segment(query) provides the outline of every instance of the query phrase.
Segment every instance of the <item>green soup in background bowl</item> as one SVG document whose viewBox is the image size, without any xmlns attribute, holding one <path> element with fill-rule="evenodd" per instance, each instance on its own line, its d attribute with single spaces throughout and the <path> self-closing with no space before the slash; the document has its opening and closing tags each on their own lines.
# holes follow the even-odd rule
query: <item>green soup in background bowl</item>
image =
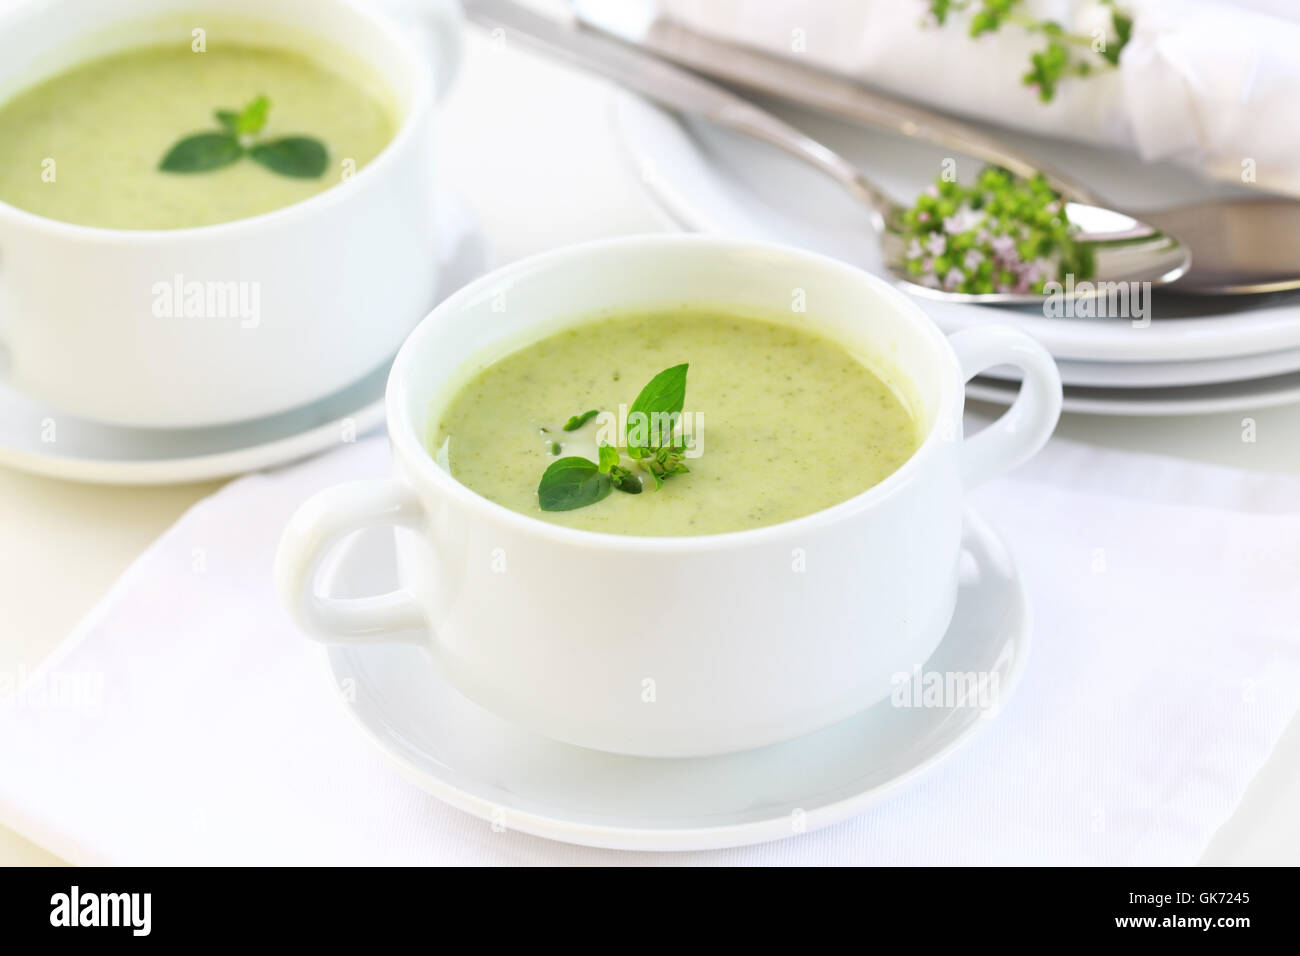
<svg viewBox="0 0 1300 956">
<path fill-rule="evenodd" d="M 390 361 L 401 341 L 438 298 L 435 103 L 456 71 L 461 23 L 454 9 L 430 0 L 399 21 L 368 0 L 33 0 L 0 13 L 0 367 L 8 385 L 69 414 L 116 425 L 179 428 L 247 421 L 305 405 L 345 388 Z M 196 136 L 226 139 L 238 128 L 231 160 L 199 172 L 162 168 L 180 146 Z"/>
<path fill-rule="evenodd" d="M 397 124 L 391 97 L 363 63 L 343 61 L 341 70 L 298 50 L 229 42 L 218 29 L 197 53 L 192 39 L 112 54 L 75 67 L 0 103 L 0 201 L 63 222 L 120 229 L 169 229 L 208 225 L 262 214 L 316 195 L 368 164 L 392 138 Z M 159 165 L 179 138 L 200 130 L 220 131 L 214 112 L 248 103 L 265 95 L 270 108 L 259 137 L 272 142 L 287 134 L 307 134 L 323 146 L 329 161 L 316 175 L 283 175 L 254 162 L 238 161 L 202 172 L 165 172 Z M 274 33 L 249 24 L 246 32 Z"/>
</svg>

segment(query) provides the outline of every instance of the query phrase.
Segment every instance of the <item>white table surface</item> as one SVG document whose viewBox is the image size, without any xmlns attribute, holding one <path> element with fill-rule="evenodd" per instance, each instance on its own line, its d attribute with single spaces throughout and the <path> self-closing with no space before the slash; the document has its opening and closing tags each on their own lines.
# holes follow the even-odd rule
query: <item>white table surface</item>
<svg viewBox="0 0 1300 956">
<path fill-rule="evenodd" d="M 608 90 L 602 83 L 471 32 L 463 72 L 442 113 L 443 156 L 447 174 L 482 221 L 498 263 L 566 243 L 603 236 L 662 230 L 664 222 L 626 166 L 607 122 Z M 212 492 L 220 483 L 154 488 L 110 488 L 35 477 L 0 467 L 0 672 L 30 669 L 52 650 L 140 552 L 190 505 Z M 1181 419 L 1066 416 L 1058 433 L 1077 440 L 1265 471 L 1300 473 L 1300 405 L 1285 408 Z M 1300 721 L 1296 719 L 1237 810 L 1216 836 L 1202 862 L 1218 864 L 1300 864 Z M 61 861 L 17 834 L 0 827 L 0 865 L 53 864 Z M 1241 440 L 1242 417 L 1255 418 L 1257 439 L 1252 445 Z"/>
</svg>

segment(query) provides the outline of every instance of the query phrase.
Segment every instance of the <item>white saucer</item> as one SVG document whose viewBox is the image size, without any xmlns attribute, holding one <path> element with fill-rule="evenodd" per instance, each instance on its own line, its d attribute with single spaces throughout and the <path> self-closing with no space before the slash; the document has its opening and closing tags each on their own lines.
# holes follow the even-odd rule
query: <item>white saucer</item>
<svg viewBox="0 0 1300 956">
<path fill-rule="evenodd" d="M 390 363 L 386 362 L 363 379 L 312 404 L 261 419 L 228 425 L 189 429 L 147 429 L 107 425 L 73 417 L 0 384 L 0 464 L 47 476 L 106 484 L 154 484 L 190 482 L 227 476 L 302 458 L 341 442 L 344 431 L 357 436 L 381 424 L 384 418 L 383 398 Z M 469 209 L 454 193 L 444 189 L 439 196 L 443 213 L 439 258 L 443 282 L 441 295 L 447 296 L 488 268 L 488 252 L 477 223 Z M 48 441 L 47 423 L 54 423 L 53 441 Z"/>
<path fill-rule="evenodd" d="M 497 825 L 543 837 L 595 847 L 644 850 L 706 849 L 764 842 L 827 826 L 860 812 L 930 769 L 990 722 L 997 709 L 896 707 L 888 699 L 837 725 L 796 740 L 748 752 L 708 758 L 660 759 L 619 756 L 562 744 L 503 721 L 462 697 L 443 680 L 431 655 L 412 645 L 379 645 L 368 647 L 329 647 L 325 656 L 340 698 L 375 744 L 416 784 L 451 805 Z M 1005 704 L 1025 665 L 1029 636 L 1028 606 L 1018 571 L 1000 538 L 980 519 L 968 511 L 963 546 L 962 579 L 953 623 L 925 671 L 998 673 L 998 704 Z M 324 586 L 338 597 L 358 596 L 391 589 L 395 574 L 392 532 L 381 529 L 359 533 L 326 570 Z"/>
<path fill-rule="evenodd" d="M 786 242 L 829 254 L 876 272 L 882 272 L 877 245 L 867 213 L 821 174 L 770 147 L 697 118 L 681 118 L 631 94 L 618 90 L 611 101 L 612 126 L 640 180 L 672 222 L 686 229 Z M 1140 329 L 1123 319 L 1047 318 L 1037 309 L 998 309 L 925 300 L 921 304 L 947 332 L 994 320 L 1018 325 L 1038 338 L 1056 358 L 1082 362 L 1203 362 L 1211 374 L 1199 381 L 1226 382 L 1261 374 L 1256 368 L 1235 368 L 1234 359 L 1289 350 L 1288 358 L 1270 361 L 1264 376 L 1300 370 L 1300 297 L 1281 295 L 1237 299 L 1159 299 L 1150 326 Z M 1135 208 L 1168 205 L 1206 195 L 1230 194 L 1243 188 L 1203 182 L 1187 170 L 1166 164 L 1145 164 L 1112 151 L 1000 131 L 1008 140 L 1081 179 L 1104 185 L 1108 195 Z M 937 148 L 784 105 L 763 104 L 863 167 L 892 197 L 906 202 L 930 182 L 944 154 Z M 1198 370 L 1191 366 L 1176 371 L 1185 386 Z"/>
<path fill-rule="evenodd" d="M 1065 386 L 1062 410 L 1071 413 L 1125 416 L 1168 416 L 1209 414 L 1265 408 L 1300 402 L 1300 372 L 1286 375 L 1228 383 L 1191 386 L 1148 388 L 1117 388 Z M 1009 406 L 1019 392 L 1019 382 L 981 377 L 967 383 L 966 394 L 970 398 Z"/>
<path fill-rule="evenodd" d="M 1300 369 L 1300 349 L 1284 349 L 1275 352 L 1221 359 L 1160 362 L 1116 362 L 1057 360 L 1063 381 L 1069 385 L 1097 388 L 1132 389 L 1160 389 L 1168 387 L 1213 385 L 1232 383 L 1247 383 L 1255 380 L 1293 373 Z M 986 377 L 1018 381 L 1021 373 L 1012 367 L 998 367 L 985 373 Z"/>
</svg>

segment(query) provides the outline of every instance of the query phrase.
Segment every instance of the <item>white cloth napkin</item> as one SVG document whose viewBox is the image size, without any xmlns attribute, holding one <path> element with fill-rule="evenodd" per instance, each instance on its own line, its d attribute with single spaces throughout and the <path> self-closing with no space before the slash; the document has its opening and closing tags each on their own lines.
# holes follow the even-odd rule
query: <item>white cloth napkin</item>
<svg viewBox="0 0 1300 956">
<path fill-rule="evenodd" d="M 889 91 L 950 111 L 1036 133 L 1126 149 L 1148 160 L 1173 160 L 1196 168 L 1215 179 L 1241 184 L 1247 167 L 1264 188 L 1300 195 L 1300 128 L 1292 121 L 1300 91 L 1300 5 L 1291 0 L 1116 0 L 1116 6 L 1134 16 L 1132 36 L 1117 69 L 1096 70 L 1089 78 L 1063 80 L 1053 101 L 1045 104 L 1021 81 L 1033 52 L 1045 47 L 1044 39 L 1012 24 L 973 40 L 967 34 L 969 15 L 955 10 L 944 27 L 926 26 L 929 0 L 657 0 L 665 14 L 699 30 L 862 79 Z M 1084 37 L 1109 22 L 1109 10 L 1096 0 L 1028 0 L 1022 9 L 1061 23 Z"/>
<path fill-rule="evenodd" d="M 617 853 L 570 846 L 506 831 L 444 805 L 398 775 L 342 710 L 322 668 L 321 652 L 286 621 L 272 592 L 270 569 L 280 527 L 305 495 L 338 481 L 387 473 L 388 451 L 382 438 L 370 438 L 301 464 L 240 479 L 194 507 L 141 557 L 45 665 L 0 710 L 0 821 L 73 862 L 118 864 L 869 863 L 1191 863 L 1198 858 L 1300 706 L 1300 481 L 1054 442 L 1031 464 L 976 491 L 972 502 L 1008 538 L 1027 580 L 1036 623 L 1024 682 L 993 724 L 957 755 L 883 804 L 839 825 L 758 847 L 682 854 Z"/>
</svg>

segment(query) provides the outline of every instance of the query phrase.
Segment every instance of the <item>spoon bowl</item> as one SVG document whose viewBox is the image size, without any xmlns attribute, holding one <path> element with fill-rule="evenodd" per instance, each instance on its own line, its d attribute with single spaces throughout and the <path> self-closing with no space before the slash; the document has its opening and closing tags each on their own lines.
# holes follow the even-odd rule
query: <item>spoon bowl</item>
<svg viewBox="0 0 1300 956">
<path fill-rule="evenodd" d="M 1153 225 L 1104 207 L 1072 202 L 1065 206 L 1068 218 L 1082 229 L 1079 239 L 1092 246 L 1096 271 L 1086 279 L 1062 276 L 1047 295 L 1033 292 L 1000 292 L 977 294 L 954 292 L 923 285 L 912 280 L 905 268 L 903 237 L 897 228 L 886 225 L 881 237 L 885 263 L 895 279 L 915 295 L 954 302 L 996 305 L 1040 305 L 1047 297 L 1079 300 L 1094 297 L 1105 300 L 1120 284 L 1149 283 L 1151 288 L 1169 286 L 1180 289 L 1192 263 L 1189 248 L 1173 236 L 1155 229 Z M 896 221 L 903 208 L 894 204 L 885 219 L 886 224 Z"/>
<path fill-rule="evenodd" d="M 1096 269 L 1088 278 L 1062 276 L 1049 294 L 1022 292 L 963 293 L 917 283 L 907 271 L 902 223 L 906 208 L 888 198 L 861 171 L 826 146 L 759 110 L 763 139 L 820 169 L 840 184 L 871 211 L 871 221 L 880 239 L 884 263 L 894 280 L 910 292 L 923 297 L 961 303 L 993 305 L 1040 305 L 1048 298 L 1107 298 L 1119 284 L 1148 283 L 1151 288 L 1170 286 L 1187 274 L 1193 261 L 1189 248 L 1177 238 L 1129 214 L 1098 205 L 1071 201 L 1064 206 L 1067 218 L 1081 230 L 1076 240 L 1091 245 Z"/>
</svg>

